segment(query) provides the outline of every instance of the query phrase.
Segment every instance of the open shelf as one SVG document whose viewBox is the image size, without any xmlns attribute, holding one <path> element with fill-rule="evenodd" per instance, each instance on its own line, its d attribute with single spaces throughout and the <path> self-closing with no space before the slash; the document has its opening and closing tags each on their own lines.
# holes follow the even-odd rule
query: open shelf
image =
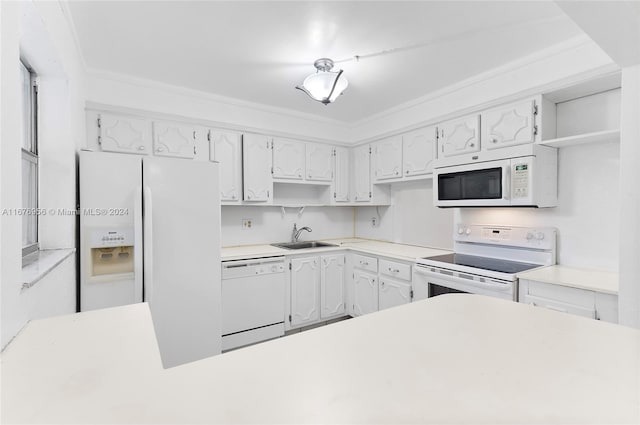
<svg viewBox="0 0 640 425">
<path fill-rule="evenodd" d="M 582 134 L 578 135 L 546 140 L 539 142 L 540 145 L 555 147 L 563 147 L 594 143 L 611 142 L 619 142 L 620 138 L 620 130 L 605 130 L 607 131 L 602 131 Z"/>
</svg>

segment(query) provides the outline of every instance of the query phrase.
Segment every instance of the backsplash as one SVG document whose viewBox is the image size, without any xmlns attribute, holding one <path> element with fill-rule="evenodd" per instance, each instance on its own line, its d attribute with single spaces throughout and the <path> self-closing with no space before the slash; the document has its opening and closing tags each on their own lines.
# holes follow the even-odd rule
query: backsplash
<svg viewBox="0 0 640 425">
<path fill-rule="evenodd" d="M 289 241 L 294 223 L 300 228 L 304 226 L 312 227 L 313 233 L 302 232 L 299 240 L 312 240 L 350 237 L 354 237 L 354 209 L 350 207 L 306 207 L 299 217 L 299 208 L 286 207 L 284 217 L 280 207 L 252 206 L 223 206 L 221 217 L 221 240 L 222 246 L 253 244 L 264 244 Z M 243 219 L 251 219 L 251 228 L 245 230 L 242 225 Z"/>
</svg>

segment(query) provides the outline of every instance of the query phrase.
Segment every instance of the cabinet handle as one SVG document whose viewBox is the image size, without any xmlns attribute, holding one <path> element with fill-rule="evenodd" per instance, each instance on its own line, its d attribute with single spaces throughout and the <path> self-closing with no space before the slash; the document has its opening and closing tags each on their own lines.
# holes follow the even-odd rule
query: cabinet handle
<svg viewBox="0 0 640 425">
<path fill-rule="evenodd" d="M 396 170 L 395 175 L 398 175 L 400 173 L 397 171 Z"/>
<path fill-rule="evenodd" d="M 408 175 L 409 174 L 409 170 L 406 170 L 406 174 Z"/>
<path fill-rule="evenodd" d="M 164 148 L 160 147 L 158 149 L 157 147 L 157 152 L 163 152 L 164 150 Z"/>
<path fill-rule="evenodd" d="M 495 138 L 493 138 L 492 137 L 491 142 L 495 144 L 496 143 L 499 141 Z"/>
<path fill-rule="evenodd" d="M 142 151 L 145 150 L 145 146 L 139 146 L 138 149 Z"/>
<path fill-rule="evenodd" d="M 196 137 L 196 132 L 194 129 L 193 134 L 193 138 L 195 141 Z"/>
<path fill-rule="evenodd" d="M 395 273 L 399 273 L 401 271 L 398 269 L 393 269 L 390 267 L 388 268 L 389 272 Z"/>
<path fill-rule="evenodd" d="M 476 145 L 474 143 L 469 143 L 471 144 L 468 146 L 473 147 Z"/>
</svg>

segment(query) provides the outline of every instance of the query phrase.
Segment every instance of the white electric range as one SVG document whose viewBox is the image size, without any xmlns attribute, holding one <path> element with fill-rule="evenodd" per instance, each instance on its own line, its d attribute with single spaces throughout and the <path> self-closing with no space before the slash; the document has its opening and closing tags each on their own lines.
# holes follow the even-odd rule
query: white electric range
<svg viewBox="0 0 640 425">
<path fill-rule="evenodd" d="M 517 273 L 537 268 L 556 264 L 556 229 L 554 228 L 458 224 L 454 234 L 454 253 L 432 257 L 418 258 L 415 265 L 416 278 L 423 279 L 428 291 L 427 298 L 447 293 L 473 293 L 518 301 Z"/>
</svg>

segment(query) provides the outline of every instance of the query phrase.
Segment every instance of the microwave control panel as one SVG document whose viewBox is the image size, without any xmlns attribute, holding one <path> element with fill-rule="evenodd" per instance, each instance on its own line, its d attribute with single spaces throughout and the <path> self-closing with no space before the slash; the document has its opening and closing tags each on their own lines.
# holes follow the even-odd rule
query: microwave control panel
<svg viewBox="0 0 640 425">
<path fill-rule="evenodd" d="M 522 163 L 517 163 L 513 164 L 512 176 L 513 194 L 513 198 L 527 198 L 529 195 L 530 167 L 529 163 L 524 162 Z"/>
</svg>

